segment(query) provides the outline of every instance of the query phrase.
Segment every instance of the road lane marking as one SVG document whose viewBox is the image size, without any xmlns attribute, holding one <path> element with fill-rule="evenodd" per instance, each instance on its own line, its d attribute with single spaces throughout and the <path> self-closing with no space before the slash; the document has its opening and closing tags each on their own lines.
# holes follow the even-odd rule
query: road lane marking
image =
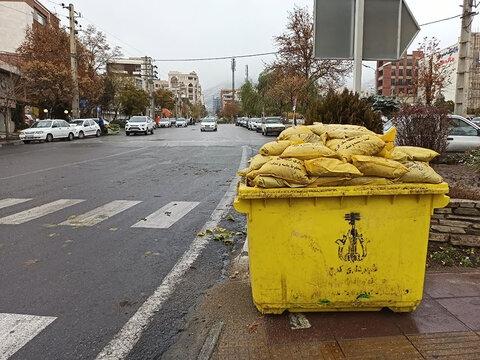
<svg viewBox="0 0 480 360">
<path fill-rule="evenodd" d="M 175 290 L 177 285 L 199 256 L 210 240 L 209 237 L 203 237 L 197 236 L 190 245 L 189 249 L 185 252 L 152 295 L 142 304 L 136 312 L 100 353 L 96 357 L 97 360 L 109 359 L 114 360 L 125 359 L 141 337 L 144 331 L 151 322 L 153 317 L 162 307 L 165 302 Z M 235 195 L 238 181 L 238 175 L 231 183 L 229 188 L 212 213 L 209 220 L 204 225 L 201 231 L 214 228 L 219 224 L 225 213 L 229 210 Z M 242 158 L 240 163 L 239 170 L 245 168 L 247 165 L 248 156 L 250 152 L 248 146 L 242 146 Z"/>
<path fill-rule="evenodd" d="M 11 215 L 0 219 L 0 224 L 12 225 L 16 225 L 25 223 L 35 219 L 39 218 L 85 201 L 86 200 L 72 199 L 62 199 L 49 203 L 36 207 Z"/>
<path fill-rule="evenodd" d="M 23 203 L 29 201 L 33 199 L 25 199 L 11 198 L 8 198 L 0 200 L 0 209 Z"/>
<path fill-rule="evenodd" d="M 0 313 L 0 360 L 6 360 L 14 354 L 36 336 L 56 319 L 56 317 L 51 317 L 27 315 L 18 314 Z"/>
<path fill-rule="evenodd" d="M 71 226 L 86 227 L 93 226 L 106 220 L 136 205 L 142 202 L 140 201 L 135 201 L 117 200 L 106 204 L 81 215 L 73 217 L 59 224 L 60 225 Z"/>
<path fill-rule="evenodd" d="M 197 202 L 171 202 L 157 211 L 148 216 L 144 219 L 132 226 L 136 228 L 147 228 L 166 229 L 170 227 L 201 203 Z"/>
<path fill-rule="evenodd" d="M 78 165 L 87 163 L 101 160 L 119 156 L 147 149 L 150 147 L 142 147 L 142 148 L 126 151 L 102 157 L 84 160 L 82 161 L 74 162 L 58 166 L 42 169 L 32 171 L 15 175 L 0 178 L 0 180 L 5 180 L 12 179 L 18 177 L 45 172 L 62 168 Z"/>
</svg>

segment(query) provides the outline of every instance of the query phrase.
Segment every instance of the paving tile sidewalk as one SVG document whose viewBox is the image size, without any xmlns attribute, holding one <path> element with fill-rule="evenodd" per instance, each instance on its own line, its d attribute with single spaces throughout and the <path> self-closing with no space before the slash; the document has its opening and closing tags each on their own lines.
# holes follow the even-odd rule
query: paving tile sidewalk
<svg viewBox="0 0 480 360">
<path fill-rule="evenodd" d="M 480 272 L 466 273 L 428 273 L 426 281 L 424 302 L 413 314 L 396 314 L 389 311 L 374 313 L 324 313 L 304 314 L 311 326 L 309 329 L 292 330 L 288 314 L 280 316 L 261 316 L 251 302 L 250 288 L 247 279 L 234 280 L 222 285 L 223 289 L 217 292 L 216 298 L 217 304 L 228 309 L 235 314 L 223 316 L 224 327 L 212 359 L 236 359 L 240 358 L 261 359 L 289 359 L 293 358 L 312 359 L 443 359 L 480 359 Z M 229 297 L 233 291 L 234 296 Z"/>
<path fill-rule="evenodd" d="M 312 313 L 304 314 L 311 328 L 292 330 L 291 314 L 264 316 L 259 313 L 252 303 L 247 268 L 237 264 L 233 269 L 229 280 L 208 291 L 192 323 L 185 332 L 182 353 L 185 358 L 197 358 L 199 347 L 212 340 L 212 334 L 207 331 L 223 324 L 219 337 L 214 339 L 216 343 L 211 359 L 406 359 L 480 359 L 480 271 L 427 273 L 424 300 L 413 314 L 397 314 L 389 311 L 346 313 Z M 178 358 L 166 354 L 165 358 Z"/>
</svg>

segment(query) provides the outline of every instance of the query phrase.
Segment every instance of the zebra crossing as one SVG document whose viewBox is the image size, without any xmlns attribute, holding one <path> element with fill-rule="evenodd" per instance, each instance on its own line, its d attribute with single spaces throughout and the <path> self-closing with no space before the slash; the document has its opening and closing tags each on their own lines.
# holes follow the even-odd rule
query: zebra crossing
<svg viewBox="0 0 480 360">
<path fill-rule="evenodd" d="M 78 228 L 95 226 L 124 212 L 142 203 L 142 201 L 122 200 L 114 200 L 81 214 L 71 216 L 58 224 L 58 226 L 66 226 Z M 133 228 L 156 229 L 168 229 L 183 218 L 200 204 L 200 202 L 174 201 L 167 204 L 162 207 L 131 226 Z M 21 225 L 50 215 L 87 201 L 83 199 L 61 199 L 41 205 L 32 207 L 0 218 L 0 225 Z M 12 206 L 26 204 L 34 199 L 26 198 L 6 198 L 0 200 L 0 209 L 7 209 Z"/>
</svg>

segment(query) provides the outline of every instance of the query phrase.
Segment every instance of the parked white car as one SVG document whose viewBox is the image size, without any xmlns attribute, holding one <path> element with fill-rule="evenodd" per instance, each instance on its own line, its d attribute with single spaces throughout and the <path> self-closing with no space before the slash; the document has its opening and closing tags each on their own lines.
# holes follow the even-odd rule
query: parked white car
<svg viewBox="0 0 480 360">
<path fill-rule="evenodd" d="M 70 122 L 70 126 L 75 130 L 74 134 L 76 138 L 82 139 L 89 136 L 94 136 L 98 137 L 101 135 L 101 131 L 100 126 L 96 123 L 94 119 L 77 119 Z"/>
<path fill-rule="evenodd" d="M 451 121 L 451 126 L 450 133 L 447 139 L 448 141 L 447 152 L 462 152 L 480 148 L 480 126 L 478 126 L 473 122 L 459 115 L 448 115 L 448 117 Z M 384 120 L 384 132 L 388 131 L 393 125 L 392 121 L 387 119 L 388 120 Z"/>
<path fill-rule="evenodd" d="M 187 127 L 188 125 L 188 123 L 186 119 L 184 118 L 178 118 L 176 121 L 176 122 L 175 126 L 178 127 Z"/>
<path fill-rule="evenodd" d="M 164 118 L 160 119 L 158 126 L 160 128 L 167 128 L 171 127 L 171 121 L 167 118 Z"/>
<path fill-rule="evenodd" d="M 71 127 L 69 123 L 64 120 L 58 119 L 49 119 L 47 120 L 41 120 L 35 123 L 29 128 L 21 131 L 19 135 L 20 140 L 27 144 L 33 141 L 42 141 L 51 142 L 56 139 L 67 139 L 70 141 L 74 140 L 74 134 L 75 130 Z"/>
<path fill-rule="evenodd" d="M 126 123 L 125 130 L 127 135 L 138 133 L 142 133 L 146 135 L 154 133 L 154 129 L 155 123 L 150 117 L 146 116 L 132 116 Z"/>
<path fill-rule="evenodd" d="M 448 115 L 452 122 L 452 126 L 448 140 L 448 144 L 447 151 L 452 152 L 461 152 L 470 150 L 480 148 L 480 127 L 473 122 L 461 116 L 457 115 Z"/>
<path fill-rule="evenodd" d="M 286 129 L 286 128 L 281 117 L 266 117 L 268 118 L 263 118 L 261 124 L 261 129 L 262 135 L 267 136 L 271 134 L 275 134 L 277 135 L 279 134 Z"/>
<path fill-rule="evenodd" d="M 201 129 L 200 127 L 201 132 L 208 131 L 216 131 L 218 130 L 217 123 L 216 119 L 212 118 L 203 118 L 201 122 Z"/>
</svg>

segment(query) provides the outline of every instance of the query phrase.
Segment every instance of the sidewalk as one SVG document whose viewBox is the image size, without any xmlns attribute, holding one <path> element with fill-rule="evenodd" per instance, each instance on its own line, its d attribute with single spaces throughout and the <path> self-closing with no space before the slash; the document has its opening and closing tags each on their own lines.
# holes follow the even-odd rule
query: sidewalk
<svg viewBox="0 0 480 360">
<path fill-rule="evenodd" d="M 3 139 L 0 139 L 0 148 L 8 146 L 13 146 L 22 145 L 23 143 L 23 141 L 19 140 L 9 140 L 7 141 Z"/>
<path fill-rule="evenodd" d="M 237 258 L 232 268 L 229 280 L 215 287 L 209 291 L 179 343 L 184 358 L 215 359 L 393 359 L 480 359 L 480 271 L 450 272 L 427 273 L 424 301 L 413 314 L 396 314 L 387 310 L 375 313 L 330 313 L 284 314 L 280 316 L 263 316 L 257 311 L 252 302 L 248 277 L 247 257 Z M 180 358 L 178 352 L 172 351 L 163 358 Z"/>
</svg>

